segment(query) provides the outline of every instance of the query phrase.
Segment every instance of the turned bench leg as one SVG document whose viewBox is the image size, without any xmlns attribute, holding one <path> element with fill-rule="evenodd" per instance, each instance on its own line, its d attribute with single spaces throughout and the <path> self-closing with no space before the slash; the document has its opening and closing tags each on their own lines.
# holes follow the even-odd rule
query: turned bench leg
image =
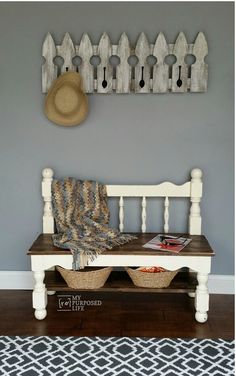
<svg viewBox="0 0 236 376">
<path fill-rule="evenodd" d="M 33 292 L 33 307 L 35 310 L 35 316 L 38 320 L 42 320 L 46 317 L 47 313 L 46 309 L 47 303 L 47 291 L 43 282 L 44 280 L 45 272 L 43 271 L 35 271 L 34 274 L 35 284 Z"/>
<path fill-rule="evenodd" d="M 195 318 L 198 322 L 203 323 L 207 321 L 208 316 L 207 312 L 209 309 L 209 296 L 207 284 L 208 280 L 208 274 L 197 273 L 197 275 L 198 285 L 196 289 L 195 302 L 196 313 L 195 314 Z"/>
</svg>

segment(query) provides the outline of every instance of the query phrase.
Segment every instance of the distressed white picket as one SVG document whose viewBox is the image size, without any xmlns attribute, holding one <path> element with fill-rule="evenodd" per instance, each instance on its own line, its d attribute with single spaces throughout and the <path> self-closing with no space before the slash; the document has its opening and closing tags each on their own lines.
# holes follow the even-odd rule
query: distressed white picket
<svg viewBox="0 0 236 376">
<path fill-rule="evenodd" d="M 125 32 L 121 36 L 118 45 L 112 45 L 108 33 L 103 33 L 100 40 L 99 45 L 93 45 L 87 33 L 83 34 L 79 45 L 74 45 L 69 33 L 65 34 L 61 45 L 55 46 L 52 36 L 48 33 L 43 44 L 42 54 L 45 60 L 42 66 L 42 89 L 43 93 L 47 93 L 53 81 L 59 75 L 67 71 L 76 71 L 76 67 L 73 63 L 73 58 L 78 55 L 81 59 L 81 63 L 78 68 L 82 78 L 85 93 L 109 93 L 113 92 L 120 93 L 164 93 L 171 92 L 175 93 L 192 92 L 204 92 L 207 90 L 208 74 L 208 65 L 203 61 L 208 52 L 207 40 L 202 32 L 199 33 L 194 44 L 188 44 L 184 33 L 180 32 L 174 45 L 167 43 L 164 35 L 160 31 L 154 45 L 149 43 L 145 34 L 141 33 L 137 41 L 136 46 L 130 46 L 129 40 Z M 165 57 L 170 54 L 176 55 L 176 63 L 171 66 L 165 63 Z M 138 62 L 135 68 L 131 67 L 128 61 L 129 57 L 134 54 L 138 57 Z M 54 58 L 57 56 L 62 57 L 64 62 L 60 72 L 54 62 Z M 193 54 L 196 59 L 195 63 L 189 66 L 185 61 L 187 54 Z M 151 78 L 151 65 L 147 59 L 149 55 L 153 55 L 157 60 L 153 67 L 153 73 Z M 117 55 L 120 59 L 119 64 L 113 67 L 109 59 L 113 55 Z M 97 55 L 101 60 L 96 69 L 91 63 L 91 57 Z M 134 71 L 134 77 L 132 77 L 132 68 Z"/>
<path fill-rule="evenodd" d="M 53 39 L 50 33 L 47 33 L 47 35 L 44 41 L 42 49 L 42 56 L 44 57 L 45 61 L 45 62 L 42 66 L 42 91 L 43 93 L 47 93 L 53 81 L 56 79 L 57 75 L 58 67 L 54 65 L 53 61 L 56 56 L 57 52 L 56 51 L 56 47 Z"/>
<path fill-rule="evenodd" d="M 139 37 L 136 46 L 135 50 L 135 54 L 139 60 L 136 66 L 135 67 L 135 82 L 134 87 L 135 89 L 135 93 L 146 93 L 150 92 L 150 66 L 147 62 L 147 58 L 150 54 L 150 46 L 148 41 L 146 35 L 142 32 Z"/>
<path fill-rule="evenodd" d="M 176 57 L 176 63 L 173 65 L 172 70 L 172 92 L 185 92 L 187 91 L 187 87 L 188 69 L 187 65 L 185 62 L 185 56 L 187 55 L 188 51 L 188 45 L 185 36 L 183 32 L 180 32 L 177 38 L 173 48 L 173 53 Z"/>
<path fill-rule="evenodd" d="M 193 50 L 192 52 L 196 59 L 195 63 L 191 66 L 191 82 L 190 91 L 193 92 L 204 92 L 207 90 L 208 72 L 208 66 L 204 61 L 205 56 L 208 54 L 208 48 L 206 40 L 204 35 L 201 31 L 197 36 L 197 37 L 193 46 Z"/>
<path fill-rule="evenodd" d="M 165 62 L 165 58 L 168 54 L 168 45 L 166 41 L 165 36 L 160 32 L 156 40 L 153 51 L 153 56 L 157 57 L 157 62 L 154 66 L 153 71 L 153 92 L 156 93 L 156 92 L 163 93 L 168 92 L 169 82 L 169 67 Z"/>
<path fill-rule="evenodd" d="M 100 57 L 101 61 L 97 68 L 97 92 L 100 93 L 107 93 L 112 92 L 112 86 L 113 70 L 112 66 L 109 61 L 109 59 L 112 55 L 112 47 L 110 39 L 107 33 L 104 32 L 100 40 L 98 47 L 98 56 Z"/>
<path fill-rule="evenodd" d="M 87 33 L 84 33 L 81 39 L 80 44 L 76 49 L 76 54 L 82 59 L 81 64 L 79 67 L 79 72 L 81 75 L 83 88 L 86 93 L 93 93 L 94 89 L 94 69 L 90 62 L 90 60 L 93 55 L 93 47 L 89 37 Z"/>
<path fill-rule="evenodd" d="M 116 93 L 129 93 L 131 89 L 131 67 L 128 62 L 128 59 L 131 53 L 129 41 L 127 36 L 126 33 L 123 33 L 120 38 L 117 48 L 117 55 L 120 59 L 120 62 L 117 67 L 116 72 Z"/>
<path fill-rule="evenodd" d="M 73 64 L 72 60 L 75 56 L 76 54 L 74 45 L 69 33 L 66 33 L 63 39 L 61 46 L 58 46 L 57 51 L 58 49 L 58 55 L 62 57 L 64 60 L 64 62 L 61 68 L 61 73 L 65 73 L 67 71 L 76 71 L 76 67 Z"/>
</svg>

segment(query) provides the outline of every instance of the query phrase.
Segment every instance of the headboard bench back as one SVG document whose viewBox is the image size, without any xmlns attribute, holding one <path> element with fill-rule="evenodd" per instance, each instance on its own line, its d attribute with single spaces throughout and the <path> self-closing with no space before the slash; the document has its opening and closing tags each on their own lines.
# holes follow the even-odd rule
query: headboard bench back
<svg viewBox="0 0 236 376">
<path fill-rule="evenodd" d="M 141 210 L 142 224 L 141 228 L 142 232 L 146 232 L 146 197 L 164 197 L 164 232 L 168 234 L 169 228 L 169 197 L 185 197 L 190 199 L 191 204 L 189 218 L 189 234 L 194 235 L 201 235 L 201 224 L 200 203 L 202 195 L 202 171 L 198 168 L 194 168 L 191 172 L 191 180 L 181 185 L 176 185 L 170 182 L 166 182 L 156 185 L 107 185 L 107 193 L 108 197 L 119 197 L 119 228 L 122 233 L 124 230 L 124 197 L 138 197 L 142 198 L 141 203 Z M 43 233 L 54 234 L 54 220 L 52 212 L 52 205 L 51 186 L 54 173 L 51 168 L 45 168 L 42 172 L 43 179 L 42 182 L 42 194 L 44 202 L 43 225 Z"/>
</svg>

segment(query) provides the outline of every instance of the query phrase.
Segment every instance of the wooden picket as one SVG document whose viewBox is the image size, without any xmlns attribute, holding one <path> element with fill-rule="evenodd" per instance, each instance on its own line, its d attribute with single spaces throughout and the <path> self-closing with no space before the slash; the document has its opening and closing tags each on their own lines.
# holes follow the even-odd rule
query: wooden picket
<svg viewBox="0 0 236 376">
<path fill-rule="evenodd" d="M 204 61 L 205 56 L 208 54 L 208 49 L 206 40 L 204 35 L 201 31 L 197 37 L 194 44 L 192 53 L 196 58 L 196 62 L 192 65 L 191 70 L 191 82 L 190 91 L 195 92 L 204 92 L 207 90 L 208 70 L 208 66 Z"/>
<path fill-rule="evenodd" d="M 139 60 L 138 63 L 135 68 L 135 93 L 149 93 L 150 91 L 150 67 L 147 62 L 147 58 L 150 54 L 150 46 L 146 36 L 144 33 L 141 33 L 138 39 L 135 50 L 135 54 Z"/>
<path fill-rule="evenodd" d="M 112 87 L 113 71 L 112 66 L 109 61 L 109 60 L 112 55 L 112 48 L 111 44 L 110 39 L 107 33 L 103 33 L 98 46 L 98 56 L 100 57 L 101 61 L 97 68 L 97 92 L 100 93 L 107 93 L 112 92 Z"/>
<path fill-rule="evenodd" d="M 117 66 L 116 73 L 116 93 L 129 93 L 131 90 L 131 67 L 128 62 L 128 59 L 131 53 L 131 51 L 129 41 L 127 36 L 126 33 L 123 33 L 120 38 L 117 48 L 117 56 L 119 57 L 120 61 L 119 65 Z"/>
<path fill-rule="evenodd" d="M 165 58 L 168 54 L 168 46 L 165 38 L 163 34 L 164 33 L 159 33 L 159 34 L 156 40 L 153 51 L 153 56 L 157 57 L 157 62 L 154 67 L 153 70 L 153 92 L 156 93 L 163 93 L 168 92 L 169 84 L 169 67 L 165 62 Z"/>
<path fill-rule="evenodd" d="M 75 48 L 72 40 L 69 34 L 70 33 L 66 33 L 63 39 L 61 46 L 58 46 L 58 52 L 57 54 L 62 57 L 64 61 L 62 66 L 61 69 L 61 73 L 65 73 L 67 71 L 74 71 L 77 69 L 76 68 L 73 64 L 72 60 L 75 56 L 76 55 L 75 50 Z"/>
<path fill-rule="evenodd" d="M 56 51 L 56 47 L 53 39 L 50 33 L 48 33 L 44 41 L 42 51 L 42 56 L 44 57 L 45 61 L 45 62 L 42 66 L 42 89 L 43 93 L 44 93 L 48 92 L 49 88 L 50 88 L 53 81 L 57 78 L 57 74 L 58 68 L 53 62 L 54 58 L 55 58 L 57 53 Z"/>
<path fill-rule="evenodd" d="M 187 87 L 188 69 L 187 65 L 185 62 L 185 56 L 187 55 L 188 49 L 187 41 L 183 32 L 180 32 L 174 45 L 173 52 L 173 53 L 176 57 L 176 63 L 173 65 L 172 70 L 172 92 L 185 92 L 187 91 Z"/>
<path fill-rule="evenodd" d="M 83 34 L 79 45 L 74 45 L 69 33 L 66 33 L 61 44 L 56 46 L 50 33 L 48 33 L 43 43 L 42 54 L 45 60 L 42 69 L 42 89 L 43 93 L 47 93 L 53 81 L 61 74 L 67 71 L 74 71 L 78 70 L 81 75 L 83 84 L 84 91 L 87 93 L 165 93 L 203 92 L 207 91 L 208 75 L 208 66 L 204 61 L 208 51 L 207 41 L 203 33 L 199 31 L 194 44 L 188 44 L 184 33 L 180 31 L 174 44 L 168 44 L 163 33 L 159 33 L 154 44 L 149 43 L 146 35 L 142 32 L 139 36 L 135 46 L 131 46 L 127 35 L 123 32 L 117 45 L 113 45 L 107 33 L 103 33 L 101 37 L 98 45 L 93 45 L 87 33 Z M 173 65 L 168 65 L 165 60 L 168 55 L 175 55 L 176 61 Z M 134 54 L 138 60 L 137 64 L 133 69 L 128 58 Z M 63 58 L 63 64 L 59 70 L 54 60 L 56 56 Z M 188 64 L 186 61 L 186 55 L 193 55 L 196 59 L 194 63 Z M 96 67 L 92 64 L 91 59 L 96 56 L 100 59 L 100 63 Z M 81 64 L 77 68 L 73 62 L 73 58 L 78 56 L 81 60 Z M 148 58 L 152 54 L 157 60 L 152 68 Z M 120 59 L 117 66 L 110 59 L 116 56 Z"/>
<path fill-rule="evenodd" d="M 91 57 L 92 59 L 93 53 L 93 47 L 89 37 L 87 33 L 84 33 L 81 39 L 80 44 L 77 48 L 76 50 L 76 54 L 81 57 L 82 62 L 79 68 L 79 73 L 81 74 L 82 78 L 83 88 L 86 93 L 93 93 L 94 89 L 94 70 L 92 65 L 90 62 Z"/>
</svg>

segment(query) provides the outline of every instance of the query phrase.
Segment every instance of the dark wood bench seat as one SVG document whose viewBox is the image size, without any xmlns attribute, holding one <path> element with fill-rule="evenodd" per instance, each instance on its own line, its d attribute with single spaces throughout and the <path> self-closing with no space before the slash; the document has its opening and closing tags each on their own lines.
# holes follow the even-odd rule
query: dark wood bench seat
<svg viewBox="0 0 236 376">
<path fill-rule="evenodd" d="M 132 241 L 121 246 L 117 246 L 110 250 L 107 250 L 102 253 L 104 255 L 125 255 L 129 254 L 134 255 L 164 255 L 173 256 L 173 253 L 154 250 L 152 249 L 143 248 L 143 245 L 156 236 L 156 233 L 134 233 L 138 238 Z M 205 236 L 203 235 L 175 234 L 176 235 L 183 235 L 183 237 L 188 237 L 192 239 L 192 240 L 177 256 L 213 256 L 214 252 L 211 248 Z M 46 255 L 63 254 L 67 255 L 72 253 L 68 250 L 59 248 L 53 245 L 52 236 L 51 234 L 40 234 L 33 244 L 29 250 L 27 254 L 30 255 Z"/>
</svg>

